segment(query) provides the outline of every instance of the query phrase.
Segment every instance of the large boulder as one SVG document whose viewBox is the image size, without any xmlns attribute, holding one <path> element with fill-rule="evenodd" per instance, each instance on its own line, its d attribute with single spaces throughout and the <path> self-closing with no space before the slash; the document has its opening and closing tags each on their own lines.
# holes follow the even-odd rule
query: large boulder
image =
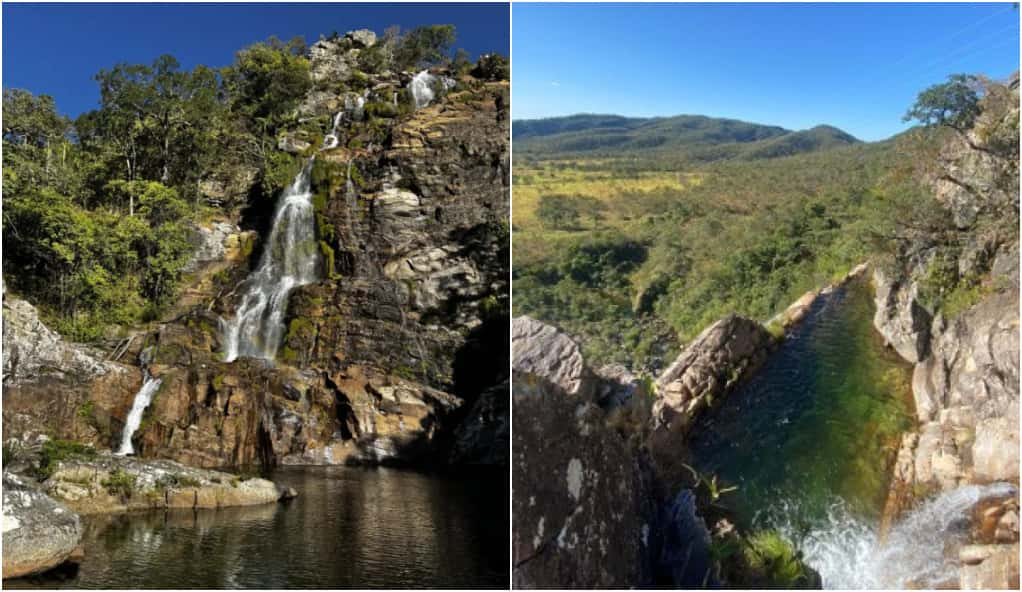
<svg viewBox="0 0 1022 592">
<path fill-rule="evenodd" d="M 88 458 L 74 458 L 61 461 L 42 486 L 47 493 L 80 514 L 92 514 L 156 508 L 215 508 L 264 504 L 278 501 L 283 494 L 274 483 L 266 479 L 242 477 L 233 474 L 191 467 L 169 460 L 148 460 L 104 454 Z"/>
<path fill-rule="evenodd" d="M 560 387 L 534 375 L 520 375 L 513 381 L 513 491 L 512 508 L 515 518 L 512 545 L 514 567 L 511 581 L 516 588 L 614 588 L 649 587 L 651 583 L 656 530 L 656 515 L 649 471 L 619 435 L 605 426 L 603 411 L 592 403 L 567 393 Z"/>
<path fill-rule="evenodd" d="M 124 371 L 124 367 L 103 361 L 101 352 L 82 345 L 67 342 L 58 334 L 43 324 L 36 309 L 28 302 L 5 294 L 3 301 L 3 381 L 5 386 L 13 386 L 46 378 L 88 380 L 114 372 Z"/>
<path fill-rule="evenodd" d="M 1012 289 L 986 298 L 950 322 L 938 316 L 933 323 L 930 355 L 915 366 L 912 385 L 917 414 L 921 422 L 918 441 L 911 449 L 914 465 L 911 476 L 915 482 L 935 484 L 945 490 L 967 482 L 1011 481 L 1018 480 L 1019 344 L 1018 290 Z"/>
<path fill-rule="evenodd" d="M 512 319 L 512 368 L 516 372 L 538 376 L 558 387 L 568 394 L 588 398 L 594 394 L 595 378 L 592 372 L 586 365 L 579 348 L 573 339 L 556 328 L 527 316 L 523 316 Z"/>
<path fill-rule="evenodd" d="M 3 579 L 19 577 L 45 571 L 65 562 L 79 544 L 83 535 L 83 528 L 79 516 L 30 485 L 23 479 L 5 471 L 3 475 L 3 499 L 2 518 L 3 540 Z"/>
<path fill-rule="evenodd" d="M 876 311 L 874 317 L 874 326 L 884 338 L 887 344 L 893 348 L 906 360 L 911 363 L 916 363 L 927 357 L 930 335 L 929 331 L 931 320 L 930 315 L 920 303 L 918 297 L 918 287 L 916 283 L 876 266 L 873 271 Z"/>
</svg>

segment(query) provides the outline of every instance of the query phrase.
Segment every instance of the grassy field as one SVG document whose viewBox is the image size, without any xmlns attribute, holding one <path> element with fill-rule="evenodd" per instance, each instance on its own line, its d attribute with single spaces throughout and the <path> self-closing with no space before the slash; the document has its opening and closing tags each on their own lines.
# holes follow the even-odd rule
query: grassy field
<svg viewBox="0 0 1022 592">
<path fill-rule="evenodd" d="M 873 241 L 885 223 L 882 213 L 891 207 L 893 191 L 902 196 L 915 189 L 901 186 L 895 164 L 900 152 L 889 143 L 855 145 L 788 157 L 672 166 L 649 156 L 594 159 L 515 157 L 513 226 L 514 311 L 555 323 L 580 338 L 587 356 L 594 365 L 617 361 L 638 369 L 657 371 L 688 339 L 730 311 L 765 320 L 805 292 L 841 275 L 871 254 Z"/>
</svg>

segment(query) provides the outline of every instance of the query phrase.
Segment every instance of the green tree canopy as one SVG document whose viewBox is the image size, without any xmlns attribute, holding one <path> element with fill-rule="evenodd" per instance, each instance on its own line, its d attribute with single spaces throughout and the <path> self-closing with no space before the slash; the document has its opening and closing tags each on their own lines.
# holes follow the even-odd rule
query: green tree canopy
<svg viewBox="0 0 1022 592">
<path fill-rule="evenodd" d="M 438 25 L 420 26 L 410 31 L 398 40 L 394 55 L 394 60 L 397 67 L 403 69 L 423 68 L 439 64 L 447 60 L 449 51 L 456 39 L 456 32 L 455 25 Z"/>
<path fill-rule="evenodd" d="M 268 41 L 254 44 L 238 52 L 233 65 L 224 69 L 223 76 L 232 112 L 245 116 L 261 131 L 272 135 L 311 87 L 310 64 L 305 55 L 305 42 L 300 36 L 285 43 L 272 36 Z"/>
<path fill-rule="evenodd" d="M 926 126 L 936 125 L 945 126 L 961 132 L 971 127 L 980 112 L 980 98 L 977 89 L 977 79 L 973 76 L 962 74 L 956 74 L 949 77 L 947 82 L 932 86 L 920 92 L 915 103 L 902 119 L 907 122 L 914 119 Z"/>
</svg>

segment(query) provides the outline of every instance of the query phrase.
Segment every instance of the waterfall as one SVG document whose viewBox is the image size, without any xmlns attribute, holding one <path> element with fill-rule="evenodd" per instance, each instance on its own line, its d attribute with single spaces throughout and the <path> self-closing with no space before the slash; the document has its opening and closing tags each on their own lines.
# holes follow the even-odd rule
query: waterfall
<svg viewBox="0 0 1022 592">
<path fill-rule="evenodd" d="M 807 532 L 799 532 L 797 527 L 789 523 L 779 523 L 778 529 L 801 550 L 807 563 L 821 574 L 825 589 L 933 588 L 948 583 L 957 583 L 958 567 L 957 548 L 967 541 L 970 509 L 982 499 L 1013 494 L 1017 491 L 1013 484 L 996 483 L 989 485 L 968 485 L 936 495 L 902 516 L 883 539 L 870 523 L 855 515 L 842 503 L 835 503 L 829 509 L 825 518 Z M 778 516 L 798 514 L 797 508 L 778 507 Z"/>
<path fill-rule="evenodd" d="M 271 232 L 263 251 L 258 268 L 242 283 L 240 300 L 233 319 L 221 320 L 221 328 L 224 344 L 224 360 L 230 362 L 241 356 L 247 356 L 273 360 L 284 334 L 284 320 L 290 293 L 296 288 L 318 280 L 319 252 L 316 240 L 315 217 L 310 186 L 310 176 L 315 157 L 313 155 L 307 162 L 289 187 L 281 194 L 273 220 Z M 338 131 L 345 112 L 341 110 L 333 117 L 331 134 L 325 137 L 320 151 L 336 147 L 339 143 Z M 356 100 L 355 109 L 361 108 L 362 102 Z"/>
<path fill-rule="evenodd" d="M 144 412 L 161 383 L 160 379 L 153 377 L 144 369 L 144 383 L 135 396 L 132 407 L 126 420 L 122 435 L 121 443 L 115 454 L 121 456 L 134 454 L 132 437 L 139 426 Z"/>
<path fill-rule="evenodd" d="M 259 266 L 242 284 L 240 300 L 233 319 L 221 321 L 224 349 L 224 360 L 230 362 L 243 355 L 273 360 L 284 333 L 284 318 L 290 293 L 294 288 L 317 281 L 319 258 L 315 233 L 315 220 L 310 189 L 310 177 L 314 157 L 308 161 L 294 181 L 281 195 L 273 220 L 272 229 L 263 251 Z"/>
<path fill-rule="evenodd" d="M 408 88 L 413 98 L 413 101 L 416 109 L 428 106 L 436 96 L 431 86 L 436 78 L 425 69 L 414 76 L 409 84 Z"/>
<path fill-rule="evenodd" d="M 321 150 L 331 149 L 337 147 L 339 140 L 337 136 L 338 128 L 342 119 L 343 119 L 344 111 L 340 111 L 333 117 L 331 132 L 324 139 Z"/>
</svg>

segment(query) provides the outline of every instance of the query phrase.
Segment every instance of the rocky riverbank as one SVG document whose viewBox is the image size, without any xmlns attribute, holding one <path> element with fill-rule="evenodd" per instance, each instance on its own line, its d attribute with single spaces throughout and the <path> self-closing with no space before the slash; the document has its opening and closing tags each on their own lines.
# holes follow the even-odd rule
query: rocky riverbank
<svg viewBox="0 0 1022 592">
<path fill-rule="evenodd" d="M 983 112 L 970 131 L 949 137 L 928 180 L 948 222 L 941 234 L 913 230 L 894 260 L 876 268 L 872 277 L 876 288 L 876 328 L 899 354 L 914 366 L 912 388 L 920 427 L 903 438 L 888 503 L 887 522 L 928 495 L 975 483 L 1006 482 L 1019 484 L 1019 372 L 1018 121 L 1018 74 L 1006 85 L 992 85 L 982 104 Z M 997 523 L 1001 537 L 973 536 L 973 544 L 959 548 L 961 588 L 1018 588 L 1018 493 L 992 518 L 984 514 L 976 524 Z M 941 295 L 939 307 L 933 305 L 935 290 Z"/>
<path fill-rule="evenodd" d="M 167 460 L 144 460 L 96 451 L 88 446 L 66 441 L 49 441 L 44 438 L 34 442 L 7 440 L 4 447 L 3 577 L 7 579 L 43 572 L 70 560 L 79 560 L 84 552 L 78 547 L 83 533 L 80 515 L 114 513 L 139 510 L 183 508 L 196 509 L 257 505 L 285 501 L 299 495 L 293 488 L 279 488 L 271 481 L 256 477 L 195 468 Z"/>
</svg>

